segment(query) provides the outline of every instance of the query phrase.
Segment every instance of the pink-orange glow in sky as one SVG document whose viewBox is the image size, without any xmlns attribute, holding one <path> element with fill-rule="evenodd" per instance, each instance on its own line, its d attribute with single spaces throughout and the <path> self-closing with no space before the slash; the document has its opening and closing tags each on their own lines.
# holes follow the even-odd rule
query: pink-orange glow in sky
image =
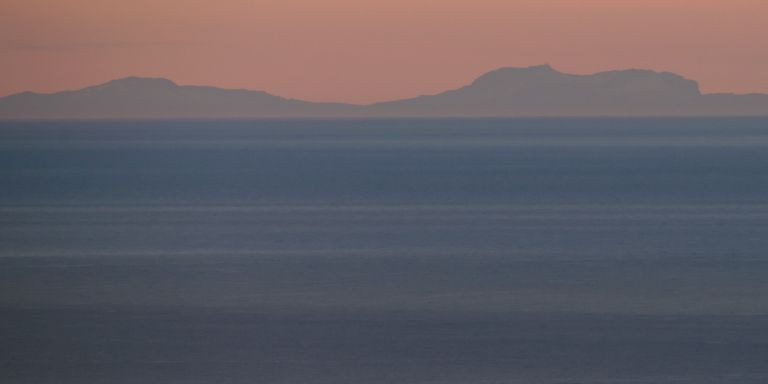
<svg viewBox="0 0 768 384">
<path fill-rule="evenodd" d="M 166 77 L 180 83 L 258 89 L 288 97 L 327 101 L 370 102 L 437 92 L 465 84 L 483 72 L 503 66 L 525 66 L 548 63 L 563 72 L 590 73 L 606 69 L 641 68 L 672 71 L 700 81 L 703 92 L 768 92 L 768 0 L 214 0 L 0 0 L 0 96 L 26 90 L 45 92 L 77 88 L 128 75 Z"/>
</svg>

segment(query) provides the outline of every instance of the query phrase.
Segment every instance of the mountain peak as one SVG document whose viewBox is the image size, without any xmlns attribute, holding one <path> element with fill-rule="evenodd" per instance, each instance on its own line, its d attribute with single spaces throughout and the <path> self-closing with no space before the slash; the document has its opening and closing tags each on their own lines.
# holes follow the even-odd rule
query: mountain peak
<svg viewBox="0 0 768 384">
<path fill-rule="evenodd" d="M 497 84 L 510 81 L 538 79 L 553 78 L 562 76 L 564 75 L 547 64 L 543 65 L 541 65 L 526 67 L 503 67 L 486 73 L 477 78 L 472 85 Z"/>
<path fill-rule="evenodd" d="M 639 69 L 634 69 L 600 72 L 589 75 L 565 74 L 554 69 L 549 65 L 539 65 L 525 68 L 506 67 L 489 72 L 477 78 L 470 86 L 474 91 L 489 94 L 493 92 L 498 98 L 514 96 L 522 97 L 526 94 L 546 94 L 550 97 L 571 97 L 581 100 L 586 96 L 596 97 L 602 94 L 611 99 L 616 97 L 645 95 L 649 99 L 675 97 L 679 98 L 692 97 L 700 95 L 698 83 L 673 73 Z"/>
<path fill-rule="evenodd" d="M 526 67 L 503 67 L 489 72 L 484 75 L 503 75 L 518 74 L 522 75 L 545 74 L 561 74 L 560 72 L 554 69 L 551 65 L 548 64 L 538 65 Z"/>
<path fill-rule="evenodd" d="M 537 65 L 525 67 L 503 67 L 496 70 L 496 71 L 509 72 L 513 71 L 520 72 L 529 72 L 527 73 L 536 72 L 559 72 L 550 65 L 548 64 L 540 64 L 542 65 Z"/>
<path fill-rule="evenodd" d="M 105 88 L 174 88 L 179 86 L 172 81 L 164 78 L 141 77 L 132 76 L 113 80 L 96 87 Z"/>
<path fill-rule="evenodd" d="M 538 65 L 527 67 L 522 68 L 520 69 L 528 71 L 545 72 L 559 72 L 553 68 L 550 64 L 544 64 L 540 65 Z"/>
</svg>

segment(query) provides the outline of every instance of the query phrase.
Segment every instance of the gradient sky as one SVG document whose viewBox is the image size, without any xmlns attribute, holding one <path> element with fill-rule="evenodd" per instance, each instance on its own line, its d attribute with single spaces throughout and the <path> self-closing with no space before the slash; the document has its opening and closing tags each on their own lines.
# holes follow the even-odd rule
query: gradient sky
<svg viewBox="0 0 768 384">
<path fill-rule="evenodd" d="M 47 91 L 74 89 L 129 75 L 166 77 L 183 84 L 200 84 L 265 90 L 282 96 L 323 101 L 369 102 L 433 93 L 465 84 L 483 72 L 503 66 L 525 66 L 548 63 L 563 72 L 588 73 L 602 70 L 634 67 L 673 71 L 700 81 L 704 92 L 768 92 L 768 0 L 214 0 L 0 0 L 0 96 L 26 90 Z"/>
</svg>

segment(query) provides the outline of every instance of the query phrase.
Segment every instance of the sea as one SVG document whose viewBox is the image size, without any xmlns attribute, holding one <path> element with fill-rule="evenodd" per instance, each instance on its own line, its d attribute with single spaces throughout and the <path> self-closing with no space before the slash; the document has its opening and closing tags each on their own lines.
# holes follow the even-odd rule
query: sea
<svg viewBox="0 0 768 384">
<path fill-rule="evenodd" d="M 556 119 L 41 120 L 0 122 L 0 382 L 7 384 L 768 384 L 768 118 L 584 118 Z"/>
</svg>

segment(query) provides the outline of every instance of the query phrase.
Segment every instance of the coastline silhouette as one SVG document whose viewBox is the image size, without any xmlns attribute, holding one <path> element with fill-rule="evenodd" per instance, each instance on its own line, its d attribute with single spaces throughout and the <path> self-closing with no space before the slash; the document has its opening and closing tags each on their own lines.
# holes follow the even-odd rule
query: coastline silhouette
<svg viewBox="0 0 768 384">
<path fill-rule="evenodd" d="M 768 94 L 702 94 L 697 82 L 673 73 L 633 69 L 602 72 L 589 75 L 578 75 L 562 73 L 547 65 L 523 68 L 501 68 L 482 75 L 469 85 L 437 94 L 364 105 L 304 101 L 277 96 L 263 91 L 240 89 L 227 89 L 205 86 L 178 85 L 169 79 L 129 77 L 78 90 L 46 94 L 26 92 L 0 98 L 0 118 L 206 118 L 341 117 L 559 117 L 604 116 L 624 117 L 641 116 L 768 116 Z"/>
</svg>

